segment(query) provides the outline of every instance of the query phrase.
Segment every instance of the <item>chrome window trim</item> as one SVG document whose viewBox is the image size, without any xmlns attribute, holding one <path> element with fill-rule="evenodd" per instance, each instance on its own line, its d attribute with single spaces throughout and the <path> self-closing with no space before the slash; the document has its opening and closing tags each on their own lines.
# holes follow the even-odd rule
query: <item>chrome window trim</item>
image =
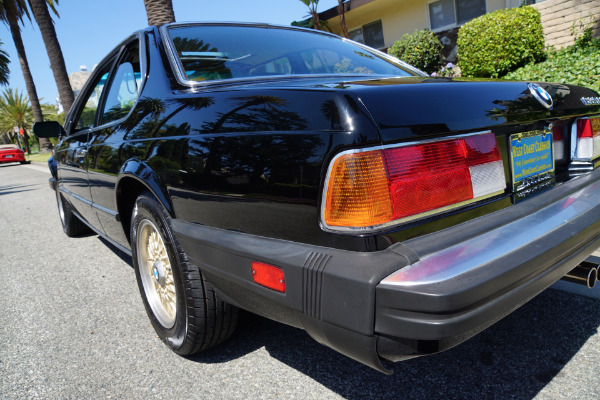
<svg viewBox="0 0 600 400">
<path fill-rule="evenodd" d="M 407 142 L 395 144 L 375 146 L 344 151 L 338 154 L 330 161 L 325 179 L 321 198 L 320 215 L 319 223 L 322 230 L 332 233 L 355 234 L 371 234 L 378 233 L 384 230 L 404 224 L 408 222 L 412 222 L 441 214 L 448 211 L 476 203 L 506 193 L 506 178 L 505 179 L 505 188 L 500 191 L 443 207 L 376 225 L 364 227 L 344 227 L 328 225 L 325 221 L 325 208 L 330 177 L 333 166 L 336 160 L 345 155 L 396 148 L 411 146 L 463 138 L 493 133 L 489 130 L 447 137 Z"/>
<path fill-rule="evenodd" d="M 145 35 L 141 32 L 137 32 L 136 34 L 131 36 L 130 39 L 136 36 L 139 42 L 140 64 L 140 73 L 142 79 L 138 88 L 138 92 L 134 103 L 128 113 L 120 119 L 107 122 L 101 125 L 91 127 L 90 130 L 93 131 L 105 128 L 111 125 L 115 125 L 123 122 L 130 117 L 130 116 L 135 109 L 141 97 L 141 94 L 147 80 L 147 54 L 146 47 L 147 45 Z M 108 85 L 109 89 L 111 88 L 114 81 L 114 73 L 118 67 L 119 58 L 118 57 L 110 71 L 111 75 L 109 77 L 110 81 Z M 105 96 L 103 91 L 102 105 L 105 105 Z M 120 47 L 125 47 L 131 43 L 123 43 Z M 108 95 L 107 91 L 106 95 Z"/>
<path fill-rule="evenodd" d="M 137 105 L 141 97 L 142 92 L 147 80 L 148 63 L 147 56 L 147 44 L 145 32 L 136 32 L 123 41 L 117 46 L 100 62 L 96 68 L 104 65 L 105 61 L 116 55 L 115 59 L 109 70 L 109 79 L 106 84 L 107 88 L 113 83 L 112 75 L 122 53 L 123 48 L 137 39 L 139 44 L 140 62 L 140 72 L 142 80 L 138 88 L 136 100 L 133 105 L 128 114 L 118 120 L 110 121 L 101 125 L 85 128 L 77 131 L 70 129 L 74 122 L 74 115 L 72 118 L 72 113 L 76 107 L 80 107 L 83 100 L 78 96 L 75 100 L 65 122 L 65 128 L 72 130 L 66 134 L 69 136 L 85 131 L 92 132 L 116 124 L 121 123 L 129 117 Z M 84 93 L 89 89 L 87 85 L 91 85 L 91 75 L 84 85 L 80 94 Z M 103 89 L 98 107 L 104 104 L 105 91 Z M 82 116 L 79 113 L 78 119 Z M 85 108 L 85 104 L 82 106 Z"/>
<path fill-rule="evenodd" d="M 176 51 L 175 46 L 169 33 L 169 28 L 174 27 L 201 26 L 217 26 L 250 27 L 291 30 L 336 37 L 335 38 L 355 45 L 368 52 L 373 53 L 393 64 L 396 64 L 407 72 L 416 74 L 417 76 L 428 77 L 428 74 L 398 59 L 380 51 L 360 43 L 325 32 L 297 27 L 280 26 L 272 24 L 229 22 L 204 22 L 200 23 L 188 22 L 164 24 L 159 28 L 162 39 L 165 44 L 165 48 L 169 62 L 178 83 L 193 88 L 199 88 L 227 84 L 236 84 L 269 80 L 278 80 L 285 79 L 331 77 L 339 78 L 355 76 L 366 77 L 396 77 L 396 75 L 364 75 L 342 74 L 291 74 L 287 75 L 247 77 L 242 78 L 220 79 L 199 82 L 187 79 L 185 71 Z"/>
</svg>

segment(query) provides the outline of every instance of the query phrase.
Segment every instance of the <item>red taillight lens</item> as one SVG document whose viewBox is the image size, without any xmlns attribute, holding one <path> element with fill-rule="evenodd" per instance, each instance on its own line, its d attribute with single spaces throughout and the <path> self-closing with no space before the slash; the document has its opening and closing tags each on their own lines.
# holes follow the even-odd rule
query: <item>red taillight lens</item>
<svg viewBox="0 0 600 400">
<path fill-rule="evenodd" d="M 555 161 L 563 161 L 565 158 L 564 144 L 565 130 L 565 126 L 557 123 L 553 123 L 552 126 L 554 152 Z"/>
<path fill-rule="evenodd" d="M 286 289 L 285 282 L 285 276 L 282 269 L 272 265 L 256 261 L 252 261 L 251 266 L 252 276 L 255 283 L 279 292 L 285 293 Z"/>
<path fill-rule="evenodd" d="M 591 138 L 595 135 L 593 135 L 591 120 L 586 118 L 587 119 L 578 119 L 577 124 L 578 138 Z"/>
<path fill-rule="evenodd" d="M 555 142 L 558 141 L 562 141 L 564 137 L 564 127 L 559 125 L 553 125 L 552 128 L 553 135 L 553 139 Z"/>
<path fill-rule="evenodd" d="M 334 161 L 330 169 L 322 216 L 326 226 L 335 230 L 335 227 L 362 228 L 369 229 L 392 222 L 415 218 L 426 213 L 443 210 L 447 207 L 455 207 L 470 201 L 503 191 L 506 187 L 503 165 L 494 133 L 487 133 L 460 138 L 342 155 Z"/>
<path fill-rule="evenodd" d="M 576 151 L 576 159 L 594 159 L 600 156 L 600 117 L 594 118 L 581 118 L 576 121 L 577 136 Z"/>
</svg>

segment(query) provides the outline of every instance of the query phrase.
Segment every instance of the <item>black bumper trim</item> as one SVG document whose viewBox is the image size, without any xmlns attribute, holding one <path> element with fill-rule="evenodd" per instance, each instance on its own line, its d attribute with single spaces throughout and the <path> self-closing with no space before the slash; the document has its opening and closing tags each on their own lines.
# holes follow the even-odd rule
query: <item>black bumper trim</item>
<svg viewBox="0 0 600 400">
<path fill-rule="evenodd" d="M 252 311 L 283 322 L 282 311 L 288 310 L 314 338 L 347 355 L 379 370 L 384 368 L 374 362 L 376 355 L 363 351 L 353 350 L 348 338 L 372 344 L 376 339 L 385 358 L 395 360 L 452 347 L 510 313 L 560 278 L 594 251 L 600 243 L 600 169 L 585 176 L 572 180 L 529 200 L 442 231 L 394 245 L 383 251 L 369 253 L 340 250 L 222 230 L 174 219 L 173 229 L 191 261 L 218 282 L 216 288 L 237 304 Z M 272 264 L 284 269 L 287 291 L 282 294 L 255 284 L 252 279 L 250 264 L 255 260 Z M 430 261 L 438 256 L 450 263 L 447 271 L 432 270 Z M 462 257 L 471 243 L 481 250 L 474 259 Z M 522 230 L 523 243 L 513 240 L 512 228 Z M 542 229 L 546 226 L 553 226 L 547 233 Z M 402 281 L 405 271 L 410 279 Z M 552 224 L 543 225 L 546 217 Z M 394 341 L 399 347 L 390 346 Z"/>
<path fill-rule="evenodd" d="M 388 250 L 371 253 L 352 252 L 250 235 L 242 233 L 212 228 L 175 219 L 172 223 L 173 229 L 188 256 L 193 263 L 210 274 L 224 278 L 238 286 L 291 309 L 340 327 L 349 328 L 363 335 L 373 335 L 375 309 L 375 287 L 386 276 L 408 264 L 408 258 Z M 250 266 L 252 261 L 262 261 L 284 269 L 286 284 L 286 293 L 282 294 L 253 283 Z M 224 293 L 235 300 L 235 293 Z"/>
</svg>

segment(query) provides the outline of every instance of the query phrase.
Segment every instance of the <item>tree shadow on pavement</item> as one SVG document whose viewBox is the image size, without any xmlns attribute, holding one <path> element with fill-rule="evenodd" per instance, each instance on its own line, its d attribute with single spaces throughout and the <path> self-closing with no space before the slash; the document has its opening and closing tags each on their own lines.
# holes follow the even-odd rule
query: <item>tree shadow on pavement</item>
<svg viewBox="0 0 600 400">
<path fill-rule="evenodd" d="M 0 195 L 5 195 L 35 190 L 39 189 L 35 186 L 42 186 L 38 184 L 34 184 L 32 185 L 18 185 L 0 186 Z"/>
<path fill-rule="evenodd" d="M 20 164 L 19 162 L 16 162 L 12 163 L 4 163 L 0 164 L 0 168 L 7 168 L 19 166 Z"/>
<path fill-rule="evenodd" d="M 389 365 L 395 375 L 388 376 L 371 369 L 317 343 L 303 331 L 246 313 L 233 337 L 223 345 L 190 358 L 200 363 L 221 363 L 244 356 L 264 346 L 271 356 L 306 375 L 343 397 L 350 399 L 385 399 L 396 398 L 419 399 L 443 399 L 532 398 L 554 378 L 597 330 L 600 324 L 600 300 L 549 289 L 515 312 L 461 345 L 442 353 Z"/>
</svg>

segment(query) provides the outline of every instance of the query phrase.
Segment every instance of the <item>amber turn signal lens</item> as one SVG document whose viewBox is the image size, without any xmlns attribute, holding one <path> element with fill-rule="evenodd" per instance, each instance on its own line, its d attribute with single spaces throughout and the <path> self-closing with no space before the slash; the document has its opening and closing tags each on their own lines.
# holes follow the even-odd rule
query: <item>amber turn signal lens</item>
<svg viewBox="0 0 600 400">
<path fill-rule="evenodd" d="M 382 151 L 377 150 L 363 153 L 354 153 L 342 155 L 335 160 L 329 174 L 330 180 L 327 187 L 326 202 L 323 215 L 325 223 L 330 226 L 341 226 L 368 227 L 389 221 L 393 216 L 393 212 L 386 169 Z"/>
</svg>

